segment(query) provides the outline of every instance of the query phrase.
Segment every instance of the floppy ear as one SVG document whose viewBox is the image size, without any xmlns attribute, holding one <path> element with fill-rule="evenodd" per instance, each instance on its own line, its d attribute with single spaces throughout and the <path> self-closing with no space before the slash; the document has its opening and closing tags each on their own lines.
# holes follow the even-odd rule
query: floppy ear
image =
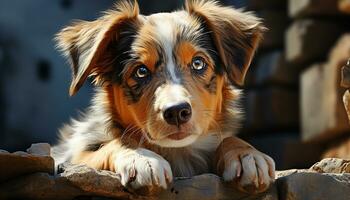
<svg viewBox="0 0 350 200">
<path fill-rule="evenodd" d="M 230 80 L 233 84 L 242 85 L 247 71 L 255 51 L 262 36 L 262 34 L 265 29 L 262 25 L 260 19 L 256 17 L 251 13 L 229 7 L 220 6 L 216 1 L 194 0 L 187 0 L 185 5 L 187 12 L 199 19 L 211 33 L 222 62 Z"/>
<path fill-rule="evenodd" d="M 111 41 L 118 40 L 119 30 L 124 23 L 131 20 L 136 20 L 139 14 L 139 8 L 136 1 L 132 2 L 124 0 L 115 5 L 116 9 L 107 11 L 104 16 L 94 21 L 78 21 L 60 31 L 56 36 L 57 46 L 59 50 L 63 52 L 66 57 L 68 57 L 71 65 L 73 77 L 69 92 L 71 96 L 75 94 L 83 84 L 89 75 L 96 74 L 102 68 L 108 66 L 98 66 L 102 64 L 106 55 L 106 50 Z"/>
</svg>

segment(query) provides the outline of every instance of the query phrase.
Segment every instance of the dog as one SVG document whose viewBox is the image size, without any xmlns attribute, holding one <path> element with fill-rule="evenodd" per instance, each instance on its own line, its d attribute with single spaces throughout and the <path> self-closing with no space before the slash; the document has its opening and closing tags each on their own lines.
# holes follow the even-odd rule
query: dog
<svg viewBox="0 0 350 200">
<path fill-rule="evenodd" d="M 146 16 L 140 14 L 138 3 L 125 0 L 116 3 L 115 7 L 94 21 L 77 21 L 60 31 L 56 36 L 57 46 L 69 60 L 72 68 L 72 80 L 69 92 L 73 96 L 89 76 L 96 89 L 91 105 L 79 120 L 74 120 L 60 130 L 61 136 L 60 141 L 53 149 L 53 156 L 57 165 L 67 161 L 76 164 L 84 164 L 93 168 L 113 171 L 121 175 L 121 184 L 132 189 L 147 188 L 167 188 L 175 176 L 188 177 L 204 173 L 215 173 L 241 191 L 252 193 L 265 191 L 275 179 L 275 165 L 273 159 L 253 147 L 235 136 L 242 118 L 242 112 L 238 104 L 241 92 L 238 86 L 242 85 L 254 53 L 265 30 L 260 18 L 249 12 L 222 5 L 212 0 L 188 0 L 182 10 L 166 13 L 159 13 Z"/>
</svg>

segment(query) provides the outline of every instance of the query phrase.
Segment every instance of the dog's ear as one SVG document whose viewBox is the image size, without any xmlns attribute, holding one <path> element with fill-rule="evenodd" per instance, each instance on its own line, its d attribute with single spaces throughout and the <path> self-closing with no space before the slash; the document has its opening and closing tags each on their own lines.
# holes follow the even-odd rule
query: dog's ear
<svg viewBox="0 0 350 200">
<path fill-rule="evenodd" d="M 108 11 L 100 18 L 94 21 L 77 21 L 71 25 L 61 30 L 56 36 L 57 46 L 69 59 L 72 68 L 73 76 L 69 92 L 71 96 L 75 94 L 84 83 L 88 76 L 99 70 L 104 70 L 102 69 L 97 69 L 106 66 L 100 66 L 104 56 L 106 56 L 106 50 L 110 42 L 114 40 L 118 41 L 120 30 L 124 24 L 132 20 L 137 21 L 139 13 L 139 8 L 136 1 L 132 2 L 124 0 L 115 5 L 116 9 Z"/>
<path fill-rule="evenodd" d="M 185 7 L 188 13 L 200 20 L 200 21 L 211 33 L 225 70 L 227 73 L 228 77 L 233 84 L 242 85 L 247 71 L 255 51 L 265 29 L 262 24 L 259 18 L 255 17 L 252 13 L 233 8 L 232 7 L 220 6 L 216 1 L 196 0 L 187 0 Z"/>
</svg>

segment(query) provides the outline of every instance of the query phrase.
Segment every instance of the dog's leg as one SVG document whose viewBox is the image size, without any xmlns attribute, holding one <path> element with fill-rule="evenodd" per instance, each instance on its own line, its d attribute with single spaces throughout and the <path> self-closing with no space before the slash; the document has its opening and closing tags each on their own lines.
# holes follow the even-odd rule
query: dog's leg
<svg viewBox="0 0 350 200">
<path fill-rule="evenodd" d="M 232 183 L 240 190 L 246 192 L 253 193 L 257 193 L 265 191 L 275 179 L 275 165 L 273 159 L 257 150 L 253 147 L 247 143 L 240 139 L 236 137 L 229 137 L 224 139 L 217 149 L 216 154 L 215 161 L 217 168 L 217 173 L 222 176 L 224 180 Z"/>
<path fill-rule="evenodd" d="M 121 175 L 121 183 L 125 186 L 129 185 L 135 189 L 145 186 L 153 186 L 166 188 L 173 178 L 171 168 L 168 162 L 161 156 L 149 150 L 142 148 L 133 149 L 123 146 L 119 140 L 116 139 L 104 145 L 95 151 L 85 151 L 73 157 L 72 163 L 77 164 L 86 164 L 86 165 L 97 169 L 101 169 L 113 171 Z"/>
</svg>

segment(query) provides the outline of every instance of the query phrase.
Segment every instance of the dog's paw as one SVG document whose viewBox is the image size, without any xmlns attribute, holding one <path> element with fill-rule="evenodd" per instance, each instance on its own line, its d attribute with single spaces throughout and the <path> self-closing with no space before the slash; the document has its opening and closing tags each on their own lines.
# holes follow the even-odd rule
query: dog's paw
<svg viewBox="0 0 350 200">
<path fill-rule="evenodd" d="M 167 161 L 159 155 L 149 150 L 140 148 L 133 150 L 126 150 L 122 152 L 115 157 L 115 172 L 121 175 L 121 183 L 126 187 L 130 186 L 134 189 L 138 189 L 142 187 L 154 187 L 162 188 L 166 189 L 169 183 L 171 183 L 173 178 L 171 167 Z"/>
<path fill-rule="evenodd" d="M 225 158 L 225 168 L 223 173 L 223 177 L 225 181 L 231 182 L 240 190 L 244 192 L 253 193 L 259 193 L 264 191 L 268 189 L 271 183 L 273 183 L 275 179 L 275 164 L 272 158 L 265 154 L 264 154 L 253 148 L 246 148 L 242 149 L 238 149 L 232 150 L 226 153 Z"/>
</svg>

